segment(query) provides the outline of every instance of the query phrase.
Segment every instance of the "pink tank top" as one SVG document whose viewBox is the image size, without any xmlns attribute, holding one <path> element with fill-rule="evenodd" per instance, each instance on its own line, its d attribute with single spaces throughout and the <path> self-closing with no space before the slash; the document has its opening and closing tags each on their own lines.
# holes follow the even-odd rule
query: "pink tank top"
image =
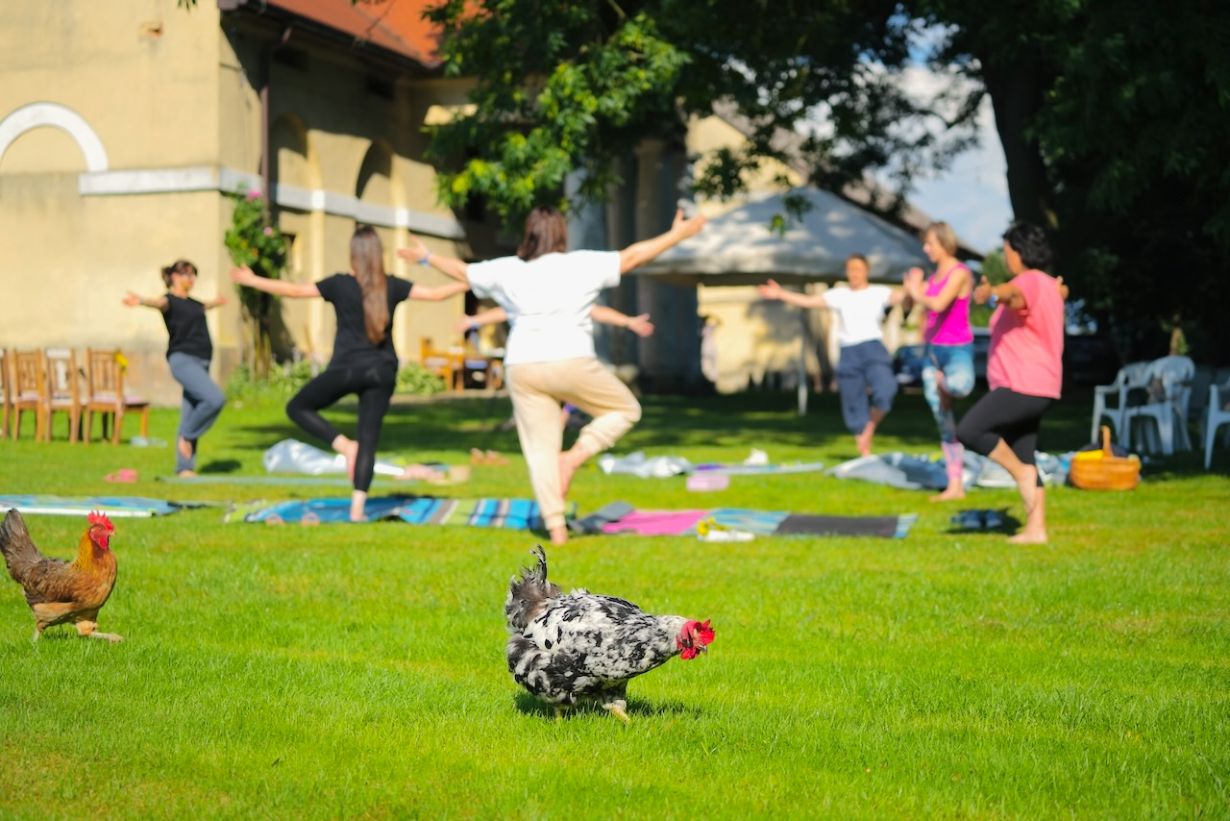
<svg viewBox="0 0 1230 821">
<path fill-rule="evenodd" d="M 957 296 L 944 311 L 936 312 L 927 309 L 923 338 L 926 343 L 937 345 L 960 345 L 973 343 L 973 336 L 969 318 L 970 295 L 963 297 Z M 935 296 L 942 291 L 949 277 L 959 269 L 970 270 L 962 263 L 957 263 L 941 278 L 934 274 L 929 280 L 925 292 L 926 296 Z"/>
</svg>

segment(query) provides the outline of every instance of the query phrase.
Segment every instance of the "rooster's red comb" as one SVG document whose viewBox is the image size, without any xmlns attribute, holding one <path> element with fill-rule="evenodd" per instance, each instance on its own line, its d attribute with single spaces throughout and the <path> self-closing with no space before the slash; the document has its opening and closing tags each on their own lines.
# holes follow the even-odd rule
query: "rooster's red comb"
<svg viewBox="0 0 1230 821">
<path fill-rule="evenodd" d="M 95 511 L 88 514 L 87 521 L 92 525 L 100 525 L 106 528 L 108 532 L 114 532 L 114 526 L 106 514 L 100 511 Z"/>
</svg>

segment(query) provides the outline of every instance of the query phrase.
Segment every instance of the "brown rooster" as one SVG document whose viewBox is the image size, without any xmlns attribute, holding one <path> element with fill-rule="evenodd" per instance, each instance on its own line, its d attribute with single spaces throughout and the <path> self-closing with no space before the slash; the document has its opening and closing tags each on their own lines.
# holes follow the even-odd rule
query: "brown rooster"
<svg viewBox="0 0 1230 821">
<path fill-rule="evenodd" d="M 102 512 L 88 514 L 89 527 L 81 537 L 76 560 L 71 562 L 45 557 L 32 542 L 23 518 L 17 510 L 11 510 L 0 524 L 0 549 L 11 577 L 23 587 L 27 601 L 36 619 L 35 641 L 48 626 L 73 622 L 79 635 L 119 642 L 123 639 L 120 635 L 96 632 L 98 612 L 106 602 L 113 588 L 117 573 L 116 559 L 108 546 L 115 527 Z"/>
</svg>

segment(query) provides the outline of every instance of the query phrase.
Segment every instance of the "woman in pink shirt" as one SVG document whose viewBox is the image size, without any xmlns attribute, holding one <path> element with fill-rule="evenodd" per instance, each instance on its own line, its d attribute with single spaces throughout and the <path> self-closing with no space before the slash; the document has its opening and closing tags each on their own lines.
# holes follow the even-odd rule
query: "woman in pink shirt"
<svg viewBox="0 0 1230 821">
<path fill-rule="evenodd" d="M 969 306 L 973 285 L 972 275 L 968 267 L 956 258 L 957 244 L 955 232 L 946 222 L 934 222 L 924 232 L 923 251 L 936 266 L 934 274 L 926 281 L 921 268 L 911 268 L 905 279 L 905 290 L 913 301 L 922 304 L 926 310 L 924 336 L 925 350 L 922 376 L 925 398 L 937 422 L 947 469 L 948 485 L 942 494 L 932 497 L 932 502 L 963 498 L 963 448 L 956 436 L 956 423 L 952 408 L 953 400 L 968 396 L 974 387 L 973 336 L 969 318 Z"/>
<path fill-rule="evenodd" d="M 1010 540 L 1016 543 L 1046 543 L 1044 490 L 1034 461 L 1040 418 L 1061 392 L 1064 333 L 1064 285 L 1043 271 L 1051 262 L 1051 252 L 1042 229 L 1025 223 L 1014 223 L 1004 235 L 1004 257 L 1013 279 L 993 287 L 984 277 L 972 294 L 976 303 L 998 305 L 991 319 L 991 336 L 987 373 L 990 391 L 964 415 L 956 431 L 962 444 L 1002 465 L 1015 479 L 1025 507 L 1026 522 L 1022 531 Z"/>
</svg>

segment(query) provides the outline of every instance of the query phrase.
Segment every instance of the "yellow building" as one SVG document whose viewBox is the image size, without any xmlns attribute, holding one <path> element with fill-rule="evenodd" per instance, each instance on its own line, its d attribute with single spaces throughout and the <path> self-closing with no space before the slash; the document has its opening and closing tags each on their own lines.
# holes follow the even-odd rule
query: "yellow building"
<svg viewBox="0 0 1230 821">
<path fill-rule="evenodd" d="M 437 204 L 435 169 L 425 161 L 425 127 L 465 105 L 469 80 L 443 80 L 433 62 L 434 32 L 420 19 L 426 0 L 199 0 L 189 8 L 174 0 L 108 3 L 91 0 L 6 0 L 0 14 L 0 347 L 120 347 L 130 356 L 130 382 L 157 403 L 177 403 L 180 394 L 164 361 L 166 333 L 156 312 L 122 307 L 126 290 L 151 295 L 162 290 L 159 269 L 180 257 L 192 260 L 200 271 L 196 295 L 228 294 L 232 302 L 209 316 L 219 380 L 239 362 L 242 329 L 223 240 L 237 189 L 267 192 L 278 226 L 292 239 L 288 278 L 311 282 L 348 267 L 348 240 L 357 221 L 376 225 L 385 243 L 389 272 L 434 285 L 443 275 L 402 262 L 393 253 L 414 231 L 438 252 L 478 259 L 511 249 L 496 247 L 496 226 L 465 218 Z M 761 303 L 751 288 L 711 288 L 654 277 L 631 277 L 606 300 L 620 310 L 651 313 L 658 330 L 649 340 L 599 328 L 598 351 L 652 390 L 690 390 L 702 386 L 699 315 L 720 316 L 720 387 L 734 391 L 770 372 L 792 371 L 804 336 L 795 312 Z M 648 139 L 623 164 L 624 185 L 606 206 L 592 206 L 573 216 L 573 241 L 580 247 L 618 248 L 666 229 L 686 184 L 689 157 L 747 140 L 734 115 L 722 112 L 693 121 L 675 144 Z M 285 352 L 326 361 L 333 338 L 333 310 L 318 300 L 283 303 L 278 330 Z M 393 338 L 403 359 L 418 359 L 421 340 L 450 341 L 464 304 L 460 296 L 445 304 L 405 304 L 397 311 Z M 779 176 L 802 182 L 799 169 L 767 166 L 747 183 L 752 192 L 774 187 Z M 715 214 L 736 204 L 701 203 L 702 210 Z"/>
<path fill-rule="evenodd" d="M 270 192 L 278 224 L 293 240 L 288 277 L 312 281 L 348 267 L 348 241 L 356 221 L 377 225 L 386 248 L 390 273 L 433 284 L 441 275 L 398 261 L 393 253 L 413 231 L 442 253 L 467 256 L 464 228 L 452 212 L 436 205 L 434 169 L 424 161 L 423 123 L 432 107 L 464 103 L 464 86 L 435 77 L 414 3 L 399 2 L 398 17 L 383 21 L 344 0 L 201 1 L 187 9 L 170 0 L 105 4 L 90 0 L 7 0 L 0 13 L 0 288 L 0 347 L 122 347 L 130 357 L 130 381 L 159 402 L 179 401 L 163 357 L 167 335 L 155 311 L 124 308 L 120 301 L 127 289 L 150 295 L 161 292 L 160 268 L 183 256 L 201 269 L 196 295 L 232 294 L 231 303 L 210 316 L 217 378 L 238 361 L 240 325 L 223 237 L 233 205 L 229 195 L 241 188 Z M 403 358 L 417 358 L 420 338 L 448 339 L 463 309 L 460 296 L 445 304 L 407 304 L 397 311 L 394 340 Z M 318 301 L 283 306 L 284 329 L 300 352 L 324 360 L 331 351 L 333 311 Z"/>
</svg>

